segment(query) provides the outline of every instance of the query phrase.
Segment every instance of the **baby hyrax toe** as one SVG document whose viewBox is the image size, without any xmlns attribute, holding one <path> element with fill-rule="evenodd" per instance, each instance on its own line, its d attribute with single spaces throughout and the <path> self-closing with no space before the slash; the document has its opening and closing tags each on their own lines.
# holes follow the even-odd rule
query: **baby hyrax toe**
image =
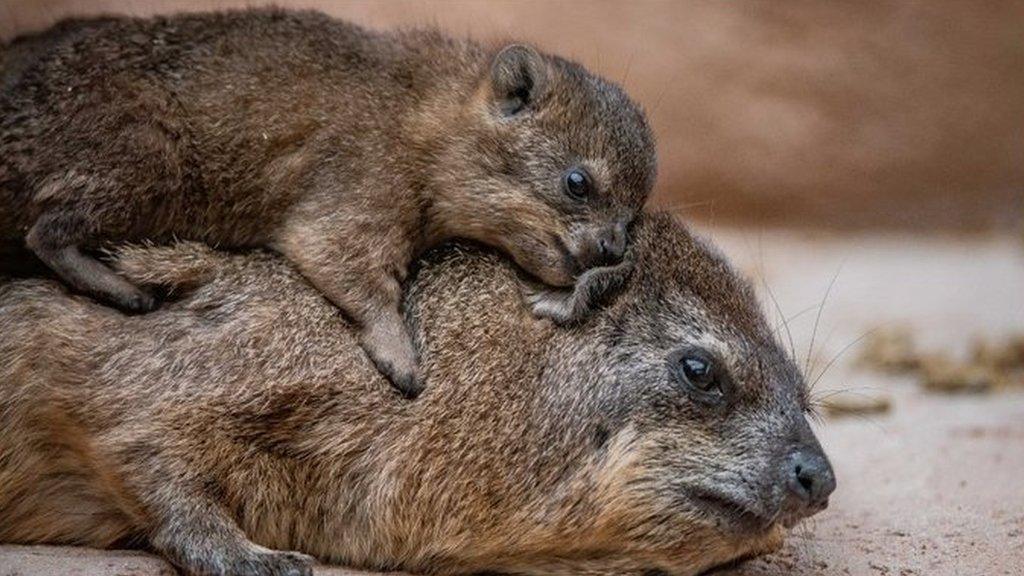
<svg viewBox="0 0 1024 576">
<path fill-rule="evenodd" d="M 415 399 L 423 392 L 424 384 L 416 369 L 409 371 L 405 371 L 393 370 L 389 372 L 382 371 L 389 379 L 394 387 L 400 391 L 405 398 L 410 399 Z"/>
<path fill-rule="evenodd" d="M 574 305 L 572 297 L 574 290 L 558 290 L 543 289 L 527 292 L 526 301 L 533 315 L 539 318 L 548 319 L 559 325 L 564 325 L 572 322 Z"/>
</svg>

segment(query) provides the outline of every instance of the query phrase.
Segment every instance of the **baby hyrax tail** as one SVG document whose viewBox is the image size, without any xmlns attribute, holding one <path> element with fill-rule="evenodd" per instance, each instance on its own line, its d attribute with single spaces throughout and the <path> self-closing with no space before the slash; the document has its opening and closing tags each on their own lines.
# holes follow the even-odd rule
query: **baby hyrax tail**
<svg viewBox="0 0 1024 576">
<path fill-rule="evenodd" d="M 0 237 L 20 239 L 72 287 L 129 310 L 152 310 L 155 300 L 92 256 L 110 243 L 194 239 L 225 248 L 263 246 L 278 251 L 360 328 L 361 345 L 378 368 L 404 393 L 415 396 L 421 388 L 416 351 L 399 311 L 403 284 L 412 260 L 425 249 L 454 237 L 474 240 L 503 250 L 546 287 L 528 296 L 533 313 L 563 323 L 580 320 L 600 299 L 600 292 L 629 273 L 628 227 L 653 185 L 655 161 L 652 135 L 642 112 L 620 89 L 571 62 L 519 45 L 489 47 L 428 31 L 376 33 L 312 12 L 252 10 L 148 19 L 111 18 L 66 22 L 40 34 L 18 39 L 5 47 L 0 82 L 0 202 Z"/>
</svg>

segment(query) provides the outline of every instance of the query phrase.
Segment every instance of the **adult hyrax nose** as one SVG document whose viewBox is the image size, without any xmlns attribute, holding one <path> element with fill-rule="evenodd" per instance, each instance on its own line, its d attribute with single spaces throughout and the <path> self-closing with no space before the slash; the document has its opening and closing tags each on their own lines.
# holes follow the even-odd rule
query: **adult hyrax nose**
<svg viewBox="0 0 1024 576">
<path fill-rule="evenodd" d="M 597 261 L 593 264 L 598 265 L 613 265 L 621 262 L 625 254 L 627 239 L 627 233 L 625 223 L 615 223 L 599 230 L 594 239 L 597 247 Z"/>
<path fill-rule="evenodd" d="M 804 503 L 812 510 L 816 511 L 827 506 L 829 496 L 835 489 L 836 483 L 831 464 L 817 446 L 800 448 L 793 452 L 789 460 L 789 470 L 787 483 L 791 494 Z"/>
</svg>

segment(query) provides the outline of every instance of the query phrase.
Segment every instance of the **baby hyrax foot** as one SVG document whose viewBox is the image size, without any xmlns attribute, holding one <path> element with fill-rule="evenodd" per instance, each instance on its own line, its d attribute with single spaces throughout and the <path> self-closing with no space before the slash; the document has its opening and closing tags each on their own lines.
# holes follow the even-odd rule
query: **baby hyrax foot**
<svg viewBox="0 0 1024 576">
<path fill-rule="evenodd" d="M 361 345 L 378 370 L 407 398 L 415 398 L 423 391 L 423 383 L 419 374 L 418 357 L 410 336 L 397 311 L 386 314 L 363 326 L 360 336 Z"/>
<path fill-rule="evenodd" d="M 145 291 L 136 287 L 132 286 L 133 290 L 130 291 L 122 297 L 116 298 L 112 303 L 116 306 L 130 312 L 143 313 L 151 311 L 157 308 L 157 300 L 152 295 Z"/>
<path fill-rule="evenodd" d="M 65 282 L 75 289 L 113 305 L 126 311 L 139 313 L 151 311 L 157 306 L 157 301 L 153 296 L 133 284 L 94 258 L 82 253 L 77 246 L 67 246 L 52 248 L 44 244 L 34 243 L 31 234 L 27 240 L 28 247 Z"/>
<path fill-rule="evenodd" d="M 581 274 L 571 290 L 531 289 L 525 295 L 528 305 L 535 316 L 549 319 L 562 327 L 580 322 L 601 305 L 627 281 L 633 270 L 633 259 L 628 255 L 616 265 L 592 268 Z"/>
</svg>

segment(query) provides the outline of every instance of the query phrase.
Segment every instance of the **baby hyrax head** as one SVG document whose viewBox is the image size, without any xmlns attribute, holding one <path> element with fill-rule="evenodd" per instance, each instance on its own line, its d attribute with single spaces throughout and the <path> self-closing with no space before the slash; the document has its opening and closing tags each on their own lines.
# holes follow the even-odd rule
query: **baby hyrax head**
<svg viewBox="0 0 1024 576">
<path fill-rule="evenodd" d="M 499 247 L 514 258 L 519 265 L 549 285 L 569 286 L 583 270 L 619 262 L 627 247 L 629 226 L 650 193 L 655 178 L 656 160 L 652 133 L 640 108 L 617 86 L 590 73 L 575 63 L 545 55 L 520 44 L 493 51 L 480 75 L 473 96 L 461 105 L 459 123 L 443 149 L 439 187 L 456 234 Z"/>
</svg>

